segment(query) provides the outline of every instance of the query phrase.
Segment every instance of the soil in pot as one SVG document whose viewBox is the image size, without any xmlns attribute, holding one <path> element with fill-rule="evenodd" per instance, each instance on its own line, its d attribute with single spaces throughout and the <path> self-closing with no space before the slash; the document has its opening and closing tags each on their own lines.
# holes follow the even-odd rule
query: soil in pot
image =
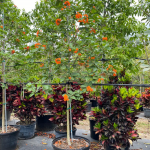
<svg viewBox="0 0 150 150">
<path fill-rule="evenodd" d="M 34 137 L 35 129 L 35 122 L 32 122 L 30 125 L 20 124 L 20 122 L 18 122 L 16 123 L 19 128 L 20 126 L 20 130 L 18 139 L 23 139 L 24 140 L 29 139 L 33 137 Z"/>
<path fill-rule="evenodd" d="M 37 115 L 36 120 L 36 130 L 39 131 L 50 131 L 54 130 L 55 126 L 56 128 L 56 124 L 55 124 L 51 121 L 49 119 L 54 116 L 52 115 L 45 115 L 38 117 Z"/>
<path fill-rule="evenodd" d="M 67 136 L 67 127 L 61 126 L 59 126 L 55 128 L 55 132 L 56 138 L 64 136 Z M 73 131 L 73 135 L 74 137 L 77 129 L 74 127 L 73 126 L 73 130 L 72 133 Z M 71 135 L 71 132 L 70 133 Z"/>
<path fill-rule="evenodd" d="M 8 126 L 7 129 L 7 133 L 2 133 L 2 130 L 0 126 L 0 150 L 15 150 L 17 146 L 17 143 L 19 132 L 20 129 L 18 127 L 14 126 Z"/>
<path fill-rule="evenodd" d="M 75 136 L 73 139 L 73 143 L 72 141 L 70 147 L 67 142 L 67 138 L 65 137 L 60 137 L 53 140 L 52 145 L 54 149 L 55 150 L 68 150 L 66 149 L 70 150 L 68 149 L 77 150 L 89 150 L 90 146 L 90 141 L 87 139 L 79 136 Z"/>
<path fill-rule="evenodd" d="M 96 139 L 94 140 L 99 140 L 99 134 L 95 134 L 96 130 L 95 132 L 94 128 L 96 121 L 91 119 L 92 118 L 89 118 L 90 124 L 90 134 L 91 138 Z"/>
</svg>

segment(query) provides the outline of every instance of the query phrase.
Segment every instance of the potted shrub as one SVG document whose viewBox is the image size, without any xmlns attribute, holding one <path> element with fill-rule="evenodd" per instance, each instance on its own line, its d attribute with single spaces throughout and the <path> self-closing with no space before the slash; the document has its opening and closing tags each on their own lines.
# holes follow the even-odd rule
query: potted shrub
<svg viewBox="0 0 150 150">
<path fill-rule="evenodd" d="M 19 138 L 20 139 L 26 139 L 31 138 L 34 136 L 35 128 L 35 122 L 33 119 L 37 116 L 43 115 L 45 112 L 45 108 L 42 104 L 43 100 L 44 100 L 42 96 L 43 94 L 42 90 L 40 90 L 36 93 L 33 96 L 32 92 L 27 90 L 25 90 L 23 91 L 24 95 L 20 94 L 23 92 L 20 90 L 14 89 L 13 93 L 12 91 L 10 92 L 8 100 L 13 102 L 13 111 L 15 115 L 20 121 L 15 124 L 20 127 Z M 30 95 L 32 94 L 32 96 Z"/>
<path fill-rule="evenodd" d="M 57 139 L 57 137 L 66 136 L 67 134 L 67 115 L 66 117 L 67 102 L 64 98 L 63 95 L 66 94 L 66 88 L 62 86 L 53 86 L 54 93 L 52 94 L 50 99 L 53 103 L 53 110 L 50 112 L 55 116 L 50 118 L 50 120 L 54 122 L 54 123 L 58 125 L 55 129 L 55 134 Z M 86 104 L 87 106 L 86 99 L 86 95 L 84 92 L 82 99 L 78 100 L 73 99 L 72 102 L 72 109 L 71 107 L 72 115 L 72 121 L 73 135 L 75 135 L 77 129 L 75 127 L 76 123 L 78 125 L 80 120 L 86 119 Z M 80 90 L 80 86 L 73 86 L 72 84 L 72 88 L 71 88 L 73 92 L 76 91 L 82 92 Z M 51 104 L 50 106 L 52 106 Z"/>
<path fill-rule="evenodd" d="M 102 91 L 102 94 L 100 100 L 98 101 L 98 105 L 100 105 L 100 109 L 99 107 L 95 107 L 91 113 L 94 117 L 96 121 L 95 130 L 96 128 L 96 133 L 99 134 L 99 138 L 102 142 L 103 145 L 106 150 L 111 150 L 125 148 L 123 149 L 128 150 L 130 146 L 129 144 L 129 140 L 135 140 L 139 138 L 137 131 L 134 127 L 135 124 L 138 118 L 139 117 L 136 117 L 138 111 L 140 107 L 139 99 L 140 97 L 139 91 L 133 88 L 121 87 L 119 87 L 105 86 Z M 117 80 L 116 76 L 114 80 Z"/>
<path fill-rule="evenodd" d="M 143 106 L 144 106 L 144 116 L 148 118 L 150 118 L 150 88 L 146 88 L 144 92 L 143 92 L 141 97 Z"/>
</svg>

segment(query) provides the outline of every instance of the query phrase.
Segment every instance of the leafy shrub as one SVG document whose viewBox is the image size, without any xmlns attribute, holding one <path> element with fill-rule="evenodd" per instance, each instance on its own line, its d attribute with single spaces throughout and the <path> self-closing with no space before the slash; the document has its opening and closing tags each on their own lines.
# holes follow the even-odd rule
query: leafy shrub
<svg viewBox="0 0 150 150">
<path fill-rule="evenodd" d="M 99 136 L 100 140 L 102 140 L 102 145 L 103 143 L 105 148 L 107 144 L 108 145 L 112 146 L 115 150 L 115 148 L 118 149 L 122 147 L 127 145 L 129 139 L 134 140 L 138 139 L 139 135 L 138 136 L 137 130 L 134 129 L 134 126 L 138 118 L 139 117 L 136 117 L 138 110 L 140 107 L 139 99 L 140 97 L 139 91 L 133 88 L 126 87 L 122 87 L 104 86 L 100 100 L 98 100 L 98 107 L 94 108 L 91 112 L 91 115 L 95 118 L 96 122 L 95 128 L 96 132 Z M 119 82 L 120 79 L 119 79 L 117 75 L 116 77 L 112 77 L 108 78 L 110 79 L 109 83 L 114 83 Z"/>
<path fill-rule="evenodd" d="M 143 106 L 147 108 L 150 108 L 150 88 L 146 88 L 144 92 L 143 92 L 141 97 Z"/>
<path fill-rule="evenodd" d="M 63 124 L 63 126 L 66 126 L 67 124 L 67 117 L 66 113 L 67 107 L 67 101 L 64 101 L 64 99 L 63 95 L 66 94 L 66 88 L 62 86 L 53 86 L 53 93 L 50 97 L 50 101 L 54 104 L 52 106 L 51 103 L 49 109 L 53 110 L 50 112 L 55 116 L 49 119 L 54 122 L 54 123 L 59 125 Z M 71 102 L 72 107 L 71 112 L 72 110 L 72 125 L 79 124 L 79 120 L 87 119 L 86 118 L 86 111 L 85 113 L 86 107 L 86 97 L 87 97 L 86 93 L 83 93 L 80 90 L 80 86 L 76 85 L 72 85 L 71 87 L 71 91 L 74 92 L 76 92 L 78 95 L 78 92 L 83 94 L 82 95 L 82 98 L 79 98 L 77 101 L 76 98 L 79 95 L 74 96 L 74 98 Z M 51 108 L 52 107 L 54 108 Z"/>
</svg>

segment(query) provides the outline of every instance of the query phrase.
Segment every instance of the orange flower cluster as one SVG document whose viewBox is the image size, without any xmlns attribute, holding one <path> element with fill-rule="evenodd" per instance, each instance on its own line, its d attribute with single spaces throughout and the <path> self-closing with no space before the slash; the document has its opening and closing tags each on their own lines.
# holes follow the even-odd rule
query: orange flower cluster
<svg viewBox="0 0 150 150">
<path fill-rule="evenodd" d="M 71 79 L 71 77 L 67 77 L 69 78 L 70 81 Z"/>
<path fill-rule="evenodd" d="M 78 62 L 78 63 L 80 66 L 84 66 L 85 64 L 86 63 L 82 63 Z"/>
<path fill-rule="evenodd" d="M 76 18 L 78 19 L 82 18 L 82 14 L 81 14 L 78 12 L 77 11 Z"/>
<path fill-rule="evenodd" d="M 14 54 L 15 52 L 15 50 L 12 50 L 11 53 Z"/>
<path fill-rule="evenodd" d="M 56 64 L 61 64 L 61 58 L 56 58 L 55 60 Z"/>
<path fill-rule="evenodd" d="M 73 52 L 76 53 L 78 52 L 78 48 L 76 48 L 76 51 Z"/>
<path fill-rule="evenodd" d="M 103 41 L 107 41 L 109 39 L 107 37 L 103 37 L 102 39 Z"/>
<path fill-rule="evenodd" d="M 43 67 L 44 65 L 44 63 L 40 64 L 40 67 Z"/>
<path fill-rule="evenodd" d="M 35 48 L 39 48 L 39 45 L 42 45 L 40 43 L 36 43 L 35 46 Z"/>
<path fill-rule="evenodd" d="M 45 47 L 46 50 L 46 45 L 42 45 L 44 47 Z"/>
<path fill-rule="evenodd" d="M 39 31 L 39 29 L 36 34 L 36 37 L 38 37 Z"/>
<path fill-rule="evenodd" d="M 64 2 L 64 5 L 70 6 L 70 2 L 69 1 L 65 1 L 67 2 Z"/>
<path fill-rule="evenodd" d="M 3 28 L 3 26 L 0 26 L 0 28 Z"/>
<path fill-rule="evenodd" d="M 29 50 L 31 48 L 28 46 L 23 49 Z"/>
<path fill-rule="evenodd" d="M 25 35 L 25 32 L 22 33 Z"/>
<path fill-rule="evenodd" d="M 20 42 L 20 40 L 18 39 L 15 40 L 18 42 Z"/>
<path fill-rule="evenodd" d="M 60 25 L 61 19 L 56 19 L 56 24 L 57 26 Z"/>
<path fill-rule="evenodd" d="M 116 74 L 117 72 L 118 71 L 114 69 L 112 65 L 109 65 L 107 69 L 108 70 L 111 68 L 109 67 L 113 68 L 113 72 L 114 72 L 113 76 L 114 76 L 118 75 Z"/>
<path fill-rule="evenodd" d="M 97 7 L 93 6 L 94 9 L 97 9 L 95 8 Z"/>
<path fill-rule="evenodd" d="M 71 49 L 68 50 L 71 51 Z"/>
<path fill-rule="evenodd" d="M 100 82 L 101 80 L 105 81 L 104 80 L 103 78 L 99 78 L 97 82 Z"/>
<path fill-rule="evenodd" d="M 79 53 L 77 54 L 80 56 L 83 54 Z"/>
<path fill-rule="evenodd" d="M 90 33 L 93 33 L 91 32 L 96 33 L 96 30 L 92 28 L 91 27 Z"/>
<path fill-rule="evenodd" d="M 14 7 L 17 7 L 15 4 Z"/>
<path fill-rule="evenodd" d="M 89 86 L 86 87 L 87 91 L 92 92 L 94 90 Z"/>
<path fill-rule="evenodd" d="M 62 97 L 64 97 L 64 101 L 69 101 L 68 95 L 67 94 L 63 94 L 65 95 Z"/>
<path fill-rule="evenodd" d="M 91 57 L 91 59 L 95 59 L 95 57 Z"/>
</svg>

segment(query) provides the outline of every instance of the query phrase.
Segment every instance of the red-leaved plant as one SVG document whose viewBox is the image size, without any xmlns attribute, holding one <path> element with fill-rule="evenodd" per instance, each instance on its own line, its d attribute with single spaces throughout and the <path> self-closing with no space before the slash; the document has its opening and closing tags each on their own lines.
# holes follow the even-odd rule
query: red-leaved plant
<svg viewBox="0 0 150 150">
<path fill-rule="evenodd" d="M 66 126 L 67 124 L 67 117 L 66 113 L 67 107 L 67 101 L 64 101 L 63 93 L 64 95 L 66 92 L 66 88 L 62 86 L 53 86 L 53 93 L 54 94 L 50 95 L 51 102 L 54 104 L 52 106 L 51 103 L 49 109 L 53 110 L 50 112 L 55 116 L 51 118 L 50 117 L 50 121 L 52 121 L 56 124 L 59 125 L 63 124 L 63 126 Z M 86 93 L 83 93 L 83 98 L 79 100 L 77 100 L 73 99 L 71 103 L 72 107 L 71 109 L 72 113 L 72 125 L 79 124 L 79 121 L 85 119 L 86 119 L 86 101 L 87 96 Z M 81 90 L 79 85 L 72 85 L 72 91 L 79 90 Z"/>
<path fill-rule="evenodd" d="M 150 88 L 146 88 L 144 92 L 143 92 L 141 97 L 143 106 L 147 108 L 150 108 Z"/>
<path fill-rule="evenodd" d="M 134 140 L 138 139 L 139 136 L 137 132 L 134 127 L 138 117 L 136 117 L 138 110 L 140 107 L 139 99 L 140 97 L 139 91 L 133 88 L 125 87 L 121 87 L 105 86 L 102 91 L 102 94 L 100 100 L 98 100 L 98 107 L 94 108 L 91 112 L 91 115 L 95 118 L 96 122 L 95 129 L 97 134 L 99 134 L 99 138 L 102 142 L 105 148 L 109 145 L 110 146 L 114 149 L 120 149 L 121 147 L 125 147 L 129 145 L 129 139 Z M 119 81 L 118 76 L 114 77 L 110 77 L 110 79 L 109 83 L 114 83 Z"/>
<path fill-rule="evenodd" d="M 20 88 L 16 88 L 16 86 L 11 86 L 13 87 L 8 88 L 7 92 L 9 93 L 9 97 L 7 99 L 8 102 L 13 104 L 12 105 L 13 111 L 16 117 L 19 118 L 20 122 L 20 124 L 24 124 L 28 125 L 32 123 L 32 118 L 33 120 L 35 116 L 39 116 L 44 114 L 45 112 L 45 108 L 42 103 L 44 99 L 42 95 L 43 95 L 42 89 L 41 89 L 34 95 L 30 97 L 31 91 L 24 90 L 24 96 L 21 96 L 21 86 Z"/>
</svg>

